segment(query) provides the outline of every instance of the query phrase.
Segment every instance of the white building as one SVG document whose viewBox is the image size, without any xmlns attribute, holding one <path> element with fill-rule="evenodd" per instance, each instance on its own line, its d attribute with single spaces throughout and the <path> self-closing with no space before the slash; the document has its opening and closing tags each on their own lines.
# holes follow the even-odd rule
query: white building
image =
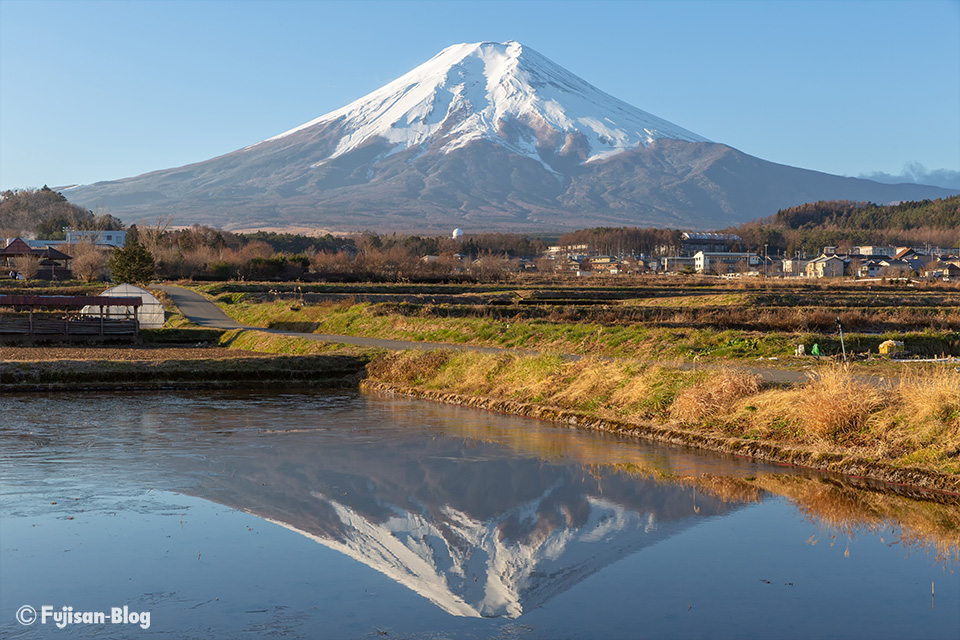
<svg viewBox="0 0 960 640">
<path fill-rule="evenodd" d="M 873 256 L 888 256 L 892 257 L 896 255 L 897 249 L 892 246 L 859 246 L 853 248 L 852 255 Z"/>
<path fill-rule="evenodd" d="M 86 241 L 101 245 L 107 245 L 115 247 L 124 247 L 126 238 L 126 231 L 118 230 L 86 230 L 68 229 L 66 232 L 66 244 L 74 244 Z"/>
<path fill-rule="evenodd" d="M 709 252 L 699 251 L 694 256 L 694 268 L 697 273 L 710 273 L 716 270 L 718 264 L 722 264 L 727 272 L 734 271 L 739 264 L 744 264 L 749 268 L 755 268 L 761 264 L 761 259 L 756 253 L 750 252 Z"/>
</svg>

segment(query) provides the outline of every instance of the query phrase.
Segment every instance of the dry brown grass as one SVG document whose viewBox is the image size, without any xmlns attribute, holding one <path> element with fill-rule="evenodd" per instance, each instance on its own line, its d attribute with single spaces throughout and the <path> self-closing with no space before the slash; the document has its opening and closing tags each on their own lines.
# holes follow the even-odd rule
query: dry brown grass
<svg viewBox="0 0 960 640">
<path fill-rule="evenodd" d="M 882 439 L 887 454 L 905 463 L 944 461 L 957 465 L 960 457 L 960 374 L 947 367 L 923 369 L 907 373 L 901 378 L 899 385 L 890 391 L 891 405 L 875 430 Z"/>
<path fill-rule="evenodd" d="M 496 397 L 501 396 L 504 388 L 512 384 L 503 374 L 504 370 L 511 358 L 507 355 L 475 353 L 465 351 L 450 353 L 444 367 L 440 368 L 430 380 L 424 380 L 423 385 L 430 388 L 453 392 Z"/>
<path fill-rule="evenodd" d="M 916 370 L 905 373 L 895 391 L 896 399 L 904 408 L 906 414 L 921 423 L 939 421 L 960 431 L 960 375 L 946 368 L 941 367 Z"/>
<path fill-rule="evenodd" d="M 704 381 L 686 389 L 679 393 L 673 403 L 670 410 L 671 417 L 684 424 L 695 425 L 712 420 L 731 411 L 737 402 L 746 397 L 757 394 L 761 387 L 761 380 L 759 376 L 732 369 L 725 369 L 707 377 Z"/>
<path fill-rule="evenodd" d="M 445 350 L 425 351 L 417 351 L 410 352 L 395 352 L 383 355 L 372 360 L 367 366 L 368 375 L 376 379 L 394 383 L 415 385 L 420 384 L 435 377 L 439 369 L 445 365 L 450 358 L 450 352 Z"/>
<path fill-rule="evenodd" d="M 816 372 L 805 388 L 804 401 L 799 408 L 808 430 L 814 435 L 828 440 L 841 441 L 853 434 L 864 430 L 873 412 L 885 403 L 884 394 L 877 388 L 856 378 L 847 367 L 837 365 L 823 368 Z"/>
<path fill-rule="evenodd" d="M 559 406 L 567 408 L 597 408 L 605 403 L 616 390 L 626 384 L 628 377 L 625 373 L 623 365 L 619 363 L 603 361 L 593 358 L 585 358 L 577 362 L 573 371 L 574 375 L 565 388 L 555 388 L 551 396 L 552 400 Z"/>
</svg>

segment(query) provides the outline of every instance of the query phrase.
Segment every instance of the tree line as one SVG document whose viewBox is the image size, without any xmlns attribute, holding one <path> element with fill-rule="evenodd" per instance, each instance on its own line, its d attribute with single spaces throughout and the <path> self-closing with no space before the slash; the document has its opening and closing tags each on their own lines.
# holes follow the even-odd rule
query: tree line
<svg viewBox="0 0 960 640">
<path fill-rule="evenodd" d="M 858 245 L 876 245 L 912 246 L 928 244 L 945 248 L 957 248 L 960 243 L 960 196 L 941 199 L 903 202 L 891 205 L 878 205 L 873 203 L 844 200 L 822 201 L 781 209 L 774 215 L 724 230 L 741 236 L 744 246 L 755 249 L 767 245 L 770 252 L 780 252 L 790 256 L 797 253 L 818 254 L 824 246 L 836 246 L 842 251 Z"/>
<path fill-rule="evenodd" d="M 406 278 L 429 279 L 485 277 L 519 269 L 519 258 L 536 258 L 547 248 L 546 240 L 522 234 L 486 233 L 462 237 L 365 233 L 354 236 L 311 236 L 269 232 L 239 234 L 204 225 L 172 229 L 169 221 L 159 220 L 154 224 L 131 225 L 127 230 L 127 247 L 142 247 L 133 254 L 138 268 L 164 278 L 279 279 L 392 280 Z M 818 254 L 823 246 L 837 246 L 841 252 L 855 245 L 918 245 L 926 243 L 955 248 L 960 242 L 960 197 L 883 206 L 871 203 L 847 201 L 823 201 L 782 209 L 770 217 L 723 230 L 743 239 L 733 250 L 761 251 L 765 244 L 769 254 Z M 0 236 L 32 235 L 53 240 L 63 238 L 63 227 L 83 229 L 123 229 L 122 223 L 109 214 L 96 214 L 68 202 L 63 195 L 47 188 L 11 191 L 0 194 Z M 677 255 L 682 247 L 682 231 L 675 229 L 623 227 L 598 227 L 568 232 L 555 241 L 562 246 L 585 246 L 585 253 L 607 255 Z M 99 279 L 107 274 L 108 259 L 93 247 L 71 246 L 74 271 L 81 271 L 84 279 Z M 537 267 L 551 266 L 540 260 Z"/>
<path fill-rule="evenodd" d="M 605 227 L 598 227 L 570 232 L 561 236 L 558 243 L 561 246 L 587 246 L 587 253 L 607 255 L 636 255 L 645 254 L 650 255 L 669 254 L 676 255 L 682 247 L 682 231 L 673 229 L 624 227 L 615 228 Z"/>
</svg>

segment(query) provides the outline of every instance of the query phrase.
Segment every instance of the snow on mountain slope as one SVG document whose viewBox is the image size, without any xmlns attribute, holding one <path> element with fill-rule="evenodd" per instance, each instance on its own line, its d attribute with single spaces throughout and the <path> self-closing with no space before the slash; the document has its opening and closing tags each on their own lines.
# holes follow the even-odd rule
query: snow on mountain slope
<svg viewBox="0 0 960 640">
<path fill-rule="evenodd" d="M 494 141 L 519 154 L 540 160 L 541 152 L 564 155 L 578 151 L 581 161 L 593 161 L 664 138 L 695 142 L 707 139 L 609 96 L 528 47 L 512 42 L 500 43 L 455 44 L 403 76 L 351 104 L 263 142 L 278 140 L 311 128 L 340 122 L 343 134 L 329 159 L 343 156 L 378 136 L 395 145 L 391 154 L 436 139 L 442 140 L 441 152 L 449 152 L 481 138 Z"/>
</svg>

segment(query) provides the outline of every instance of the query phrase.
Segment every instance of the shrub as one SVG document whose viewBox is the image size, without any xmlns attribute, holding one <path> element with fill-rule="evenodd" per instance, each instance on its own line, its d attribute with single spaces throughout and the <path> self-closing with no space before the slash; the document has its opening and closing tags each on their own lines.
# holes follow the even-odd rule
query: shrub
<svg viewBox="0 0 960 640">
<path fill-rule="evenodd" d="M 671 407 L 670 416 L 682 423 L 692 425 L 706 420 L 710 420 L 730 411 L 740 399 L 759 393 L 761 386 L 760 376 L 733 369 L 724 369 L 701 382 L 680 392 Z"/>
<path fill-rule="evenodd" d="M 872 413 L 884 404 L 884 397 L 881 391 L 874 386 L 860 381 L 844 366 L 837 365 L 820 369 L 806 386 L 807 392 L 806 398 L 801 407 L 801 412 L 810 431 L 819 437 L 838 441 L 865 428 Z"/>
<path fill-rule="evenodd" d="M 369 363 L 367 367 L 368 376 L 381 381 L 406 384 L 420 384 L 433 378 L 441 367 L 449 360 L 452 354 L 447 350 L 419 351 L 409 352 L 400 352 L 383 355 L 376 358 Z"/>
</svg>

